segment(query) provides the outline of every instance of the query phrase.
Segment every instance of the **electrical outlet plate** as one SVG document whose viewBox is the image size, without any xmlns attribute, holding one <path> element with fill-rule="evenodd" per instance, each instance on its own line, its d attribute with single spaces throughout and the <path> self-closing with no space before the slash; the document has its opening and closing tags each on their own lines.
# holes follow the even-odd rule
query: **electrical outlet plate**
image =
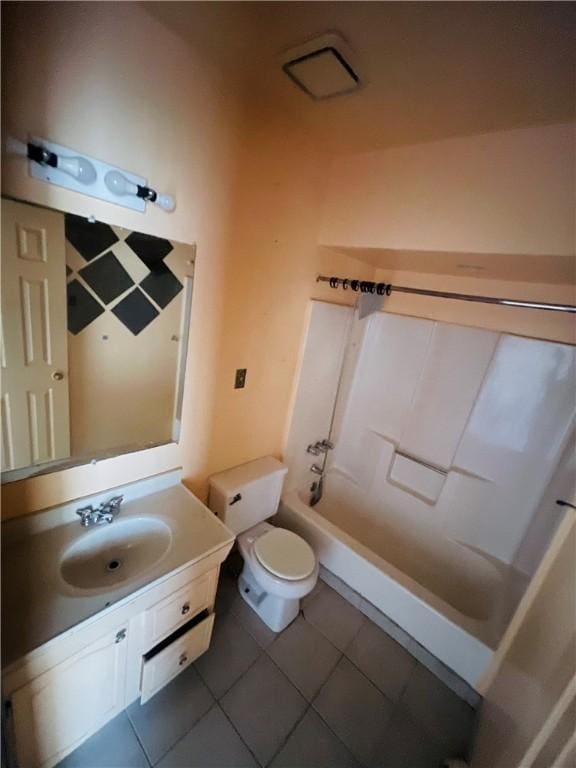
<svg viewBox="0 0 576 768">
<path fill-rule="evenodd" d="M 93 164 L 97 174 L 97 178 L 94 184 L 86 185 L 79 182 L 67 173 L 49 166 L 45 166 L 30 160 L 29 165 L 29 173 L 33 178 L 124 207 L 144 213 L 146 209 L 146 201 L 133 195 L 121 196 L 115 195 L 109 191 L 104 182 L 104 178 L 107 172 L 113 170 L 119 171 L 129 180 L 141 186 L 147 186 L 147 179 L 141 177 L 117 167 L 105 163 L 74 149 L 53 143 L 39 137 L 30 137 L 29 141 L 45 148 L 63 157 L 84 157 Z"/>
</svg>

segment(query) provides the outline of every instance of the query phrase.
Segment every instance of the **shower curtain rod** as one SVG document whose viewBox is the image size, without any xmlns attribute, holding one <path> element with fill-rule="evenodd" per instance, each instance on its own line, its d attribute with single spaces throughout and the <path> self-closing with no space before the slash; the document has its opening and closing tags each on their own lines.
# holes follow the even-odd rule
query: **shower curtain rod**
<svg viewBox="0 0 576 768">
<path fill-rule="evenodd" d="M 318 275 L 315 281 L 329 283 L 333 289 L 342 286 L 345 290 L 349 288 L 354 291 L 364 293 L 377 293 L 381 295 L 389 295 L 394 292 L 472 302 L 552 311 L 576 313 L 576 305 L 571 305 L 520 300 L 440 291 L 421 289 L 369 281 L 364 281 Z"/>
</svg>

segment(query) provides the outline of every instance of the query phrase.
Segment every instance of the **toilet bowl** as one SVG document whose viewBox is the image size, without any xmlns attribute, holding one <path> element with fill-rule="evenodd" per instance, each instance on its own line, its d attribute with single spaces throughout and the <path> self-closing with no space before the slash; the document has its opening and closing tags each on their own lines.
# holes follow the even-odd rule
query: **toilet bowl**
<svg viewBox="0 0 576 768">
<path fill-rule="evenodd" d="M 237 537 L 237 545 L 245 563 L 238 584 L 242 598 L 274 632 L 280 632 L 298 615 L 300 599 L 312 591 L 317 581 L 319 568 L 314 552 L 307 542 L 293 532 L 273 526 L 266 521 L 275 515 L 278 508 L 287 467 L 272 456 L 267 456 L 212 475 L 209 479 L 209 491 L 208 506 Z"/>
<path fill-rule="evenodd" d="M 318 578 L 319 566 L 312 548 L 298 535 L 290 531 L 263 522 L 244 532 L 237 539 L 238 547 L 245 563 L 238 582 L 239 592 L 244 600 L 274 632 L 280 632 L 298 616 L 300 599 L 310 593 L 316 584 Z"/>
</svg>

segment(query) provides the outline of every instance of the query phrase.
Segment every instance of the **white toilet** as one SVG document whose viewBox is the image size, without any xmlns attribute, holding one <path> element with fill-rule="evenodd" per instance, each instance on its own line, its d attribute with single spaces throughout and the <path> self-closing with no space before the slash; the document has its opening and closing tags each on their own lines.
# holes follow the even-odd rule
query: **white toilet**
<svg viewBox="0 0 576 768">
<path fill-rule="evenodd" d="M 287 467 L 272 457 L 265 457 L 213 475 L 209 481 L 209 507 L 237 537 L 238 546 L 245 563 L 238 582 L 240 594 L 247 603 L 273 631 L 280 632 L 298 615 L 300 599 L 312 591 L 317 581 L 319 568 L 314 552 L 307 542 L 293 532 L 263 522 L 277 512 Z"/>
</svg>

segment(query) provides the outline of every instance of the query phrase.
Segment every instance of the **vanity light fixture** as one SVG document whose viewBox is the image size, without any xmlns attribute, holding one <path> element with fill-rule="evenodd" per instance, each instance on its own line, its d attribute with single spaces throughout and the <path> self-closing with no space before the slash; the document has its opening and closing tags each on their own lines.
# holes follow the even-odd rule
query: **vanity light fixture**
<svg viewBox="0 0 576 768">
<path fill-rule="evenodd" d="M 25 157 L 39 164 L 60 170 L 85 185 L 93 185 L 97 178 L 96 169 L 90 161 L 80 156 L 62 156 L 42 146 L 31 142 L 25 143 L 9 136 L 6 147 L 9 154 Z"/>
<path fill-rule="evenodd" d="M 167 212 L 172 212 L 175 208 L 176 203 L 173 197 L 168 194 L 159 194 L 154 190 L 146 186 L 140 185 L 130 181 L 119 171 L 114 170 L 106 172 L 104 182 L 109 191 L 116 195 L 121 196 L 131 195 L 156 204 Z"/>
<path fill-rule="evenodd" d="M 148 186 L 147 179 L 94 158 L 79 155 L 76 150 L 48 141 L 42 138 L 32 136 L 25 142 L 9 136 L 6 141 L 6 150 L 8 155 L 29 159 L 28 169 L 30 176 L 38 180 L 55 185 L 140 212 L 145 212 L 147 202 L 154 203 L 167 212 L 173 211 L 177 205 L 174 197 L 168 194 L 160 194 Z"/>
</svg>

